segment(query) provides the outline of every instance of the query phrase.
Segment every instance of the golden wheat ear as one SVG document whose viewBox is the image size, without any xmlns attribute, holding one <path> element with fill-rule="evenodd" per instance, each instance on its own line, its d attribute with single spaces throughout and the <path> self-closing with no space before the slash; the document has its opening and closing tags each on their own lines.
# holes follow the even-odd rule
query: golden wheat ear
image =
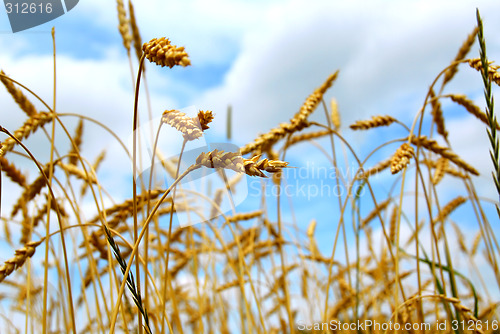
<svg viewBox="0 0 500 334">
<path fill-rule="evenodd" d="M 208 111 L 199 110 L 199 112 L 197 116 L 197 118 L 200 123 L 202 130 L 203 131 L 209 129 L 209 128 L 208 124 L 211 123 L 214 118 L 212 111 Z"/>
<path fill-rule="evenodd" d="M 143 44 L 143 50 L 144 54 L 149 61 L 154 63 L 162 67 L 167 66 L 171 68 L 176 65 L 186 66 L 191 65 L 188 55 L 184 50 L 184 47 L 179 47 L 171 44 L 169 39 L 164 37 L 159 38 L 155 38 L 148 42 Z"/>
<path fill-rule="evenodd" d="M 391 159 L 391 173 L 394 174 L 398 173 L 400 171 L 406 167 L 410 162 L 411 157 L 414 155 L 414 151 L 412 147 L 407 143 L 403 143 L 397 150 L 396 152 Z"/>
</svg>

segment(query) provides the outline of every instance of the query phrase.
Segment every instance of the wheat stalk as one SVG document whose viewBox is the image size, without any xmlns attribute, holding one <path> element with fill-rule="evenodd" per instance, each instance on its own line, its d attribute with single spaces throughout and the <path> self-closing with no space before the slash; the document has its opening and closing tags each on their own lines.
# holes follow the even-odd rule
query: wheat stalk
<svg viewBox="0 0 500 334">
<path fill-rule="evenodd" d="M 104 159 L 106 155 L 106 151 L 104 150 L 99 153 L 99 154 L 96 158 L 93 164 L 92 169 L 94 172 L 97 171 L 97 170 Z M 83 183 L 80 191 L 80 195 L 83 197 L 85 195 L 88 188 L 88 183 L 84 182 L 86 183 Z"/>
<path fill-rule="evenodd" d="M 465 242 L 465 238 L 458 225 L 453 222 L 452 221 L 452 226 L 455 231 L 455 233 L 457 236 L 457 242 L 461 251 L 464 253 L 466 253 L 468 252 L 467 247 Z"/>
<path fill-rule="evenodd" d="M 110 216 L 121 211 L 130 209 L 133 205 L 134 199 L 128 199 L 109 208 L 104 210 L 105 216 Z M 159 189 L 155 189 L 150 191 L 145 191 L 144 193 L 136 195 L 135 200 L 137 206 L 140 203 L 146 203 L 147 200 L 154 200 L 160 195 L 164 193 L 164 191 Z M 92 219 L 87 223 L 91 224 L 95 224 L 100 220 L 103 213 L 102 213 Z"/>
<path fill-rule="evenodd" d="M 399 208 L 396 204 L 393 208 L 390 219 L 389 238 L 389 240 L 393 243 L 395 243 L 396 239 L 396 229 L 397 231 L 398 214 Z"/>
<path fill-rule="evenodd" d="M 457 298 L 453 297 L 449 297 L 441 295 L 440 298 L 453 304 L 453 305 L 458 312 L 460 312 L 464 318 L 467 324 L 468 323 L 474 323 L 474 324 L 478 323 L 478 319 L 474 316 L 472 310 L 461 303 L 461 301 Z M 473 331 L 478 334 L 483 334 L 484 332 L 476 326 L 473 326 Z"/>
</svg>

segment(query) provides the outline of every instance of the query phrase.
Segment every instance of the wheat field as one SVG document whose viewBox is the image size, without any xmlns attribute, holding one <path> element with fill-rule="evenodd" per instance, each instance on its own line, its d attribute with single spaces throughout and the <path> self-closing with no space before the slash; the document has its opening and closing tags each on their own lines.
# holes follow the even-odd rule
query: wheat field
<svg viewBox="0 0 500 334">
<path fill-rule="evenodd" d="M 430 81 L 421 107 L 407 120 L 382 113 L 344 125 L 338 102 L 343 98 L 325 99 L 325 93 L 334 91 L 343 68 L 325 74 L 286 118 L 241 147 L 230 142 L 244 124 L 234 124 L 209 106 L 180 110 L 166 104 L 160 112 L 149 107 L 149 75 L 169 75 L 170 71 L 195 65 L 184 43 L 162 35 L 149 41 L 142 40 L 132 1 L 116 0 L 118 31 L 128 58 L 134 91 L 130 114 L 130 143 L 96 118 L 57 108 L 30 89 L 30 82 L 19 82 L 2 67 L 0 80 L 24 121 L 15 129 L 0 123 L 2 250 L 0 266 L 1 333 L 499 333 L 500 248 L 496 237 L 499 233 L 500 147 L 493 97 L 500 84 L 500 66 L 488 57 L 488 23 L 476 12 L 477 25 L 457 48 L 456 56 Z M 488 140 L 490 156 L 473 162 L 459 155 L 449 135 L 455 131 L 450 109 L 469 115 Z M 124 196 L 115 196 L 104 180 L 111 176 L 101 171 L 117 152 L 105 149 L 87 156 L 82 153 L 86 141 L 109 141 L 127 160 L 127 178 L 115 186 L 127 189 Z M 480 103 L 460 91 L 448 90 L 459 71 L 471 71 L 481 80 L 485 95 Z M 304 191 L 313 219 L 297 223 L 294 211 L 305 208 L 293 201 L 294 184 Z M 226 124 L 226 143 L 195 147 L 217 124 Z M 319 149 L 328 165 L 314 174 L 302 148 Z M 369 152 L 358 152 L 350 141 L 351 135 L 366 136 Z M 329 191 L 325 204 L 315 205 L 319 192 Z M 484 179 L 494 192 L 492 198 L 483 196 Z M 478 166 L 487 161 L 491 175 L 481 175 Z M 173 156 L 163 151 L 164 146 L 177 153 Z M 328 226 L 320 226 L 327 216 Z M 102 140 L 95 133 L 104 133 Z"/>
</svg>

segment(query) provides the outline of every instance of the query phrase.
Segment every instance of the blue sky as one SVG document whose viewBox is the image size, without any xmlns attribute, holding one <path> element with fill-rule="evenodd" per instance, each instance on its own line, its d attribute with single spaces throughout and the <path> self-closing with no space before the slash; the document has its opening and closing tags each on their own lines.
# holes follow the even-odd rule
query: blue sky
<svg viewBox="0 0 500 334">
<path fill-rule="evenodd" d="M 374 144 L 389 139 L 395 133 L 383 131 L 355 133 L 346 127 L 353 122 L 378 114 L 395 115 L 409 125 L 420 108 L 431 81 L 454 57 L 462 42 L 475 26 L 475 8 L 479 8 L 483 15 L 490 59 L 500 59 L 500 40 L 495 32 L 500 30 L 500 4 L 496 1 L 314 1 L 233 1 L 226 0 L 169 2 L 159 1 L 135 1 L 135 11 L 143 40 L 164 36 L 170 38 L 174 44 L 185 47 L 191 58 L 192 67 L 167 69 L 147 64 L 148 86 L 151 98 L 153 116 L 157 117 L 166 109 L 193 107 L 213 110 L 216 116 L 206 140 L 224 141 L 227 104 L 233 105 L 233 143 L 242 145 L 292 116 L 311 92 L 323 82 L 330 73 L 340 68 L 339 78 L 325 96 L 327 102 L 332 96 L 337 99 L 342 119 L 343 131 L 362 157 L 374 148 Z M 106 124 L 122 138 L 130 137 L 133 98 L 132 81 L 138 63 L 132 53 L 132 74 L 117 26 L 116 2 L 82 1 L 71 11 L 55 20 L 23 32 L 12 34 L 4 12 L 0 12 L 0 67 L 13 77 L 24 83 L 50 102 L 52 98 L 52 45 L 50 29 L 55 26 L 57 49 L 57 108 L 59 112 L 76 112 L 96 118 Z M 444 102 L 453 148 L 477 167 L 482 173 L 481 184 L 485 185 L 487 194 L 493 194 L 489 178 L 490 165 L 487 140 L 481 123 L 475 121 L 464 111 Z M 101 129 L 89 125 L 86 129 L 91 134 L 82 149 L 91 157 L 104 148 L 117 152 L 109 168 L 113 173 L 127 158 Z M 469 94 L 479 105 L 484 106 L 480 76 L 464 65 L 446 92 Z M 0 92 L 8 118 L 3 118 L 4 126 L 15 129 L 22 121 L 22 117 L 5 92 Z M 301 144 L 289 159 L 297 165 L 305 155 L 309 161 L 326 161 L 319 150 Z M 131 189 L 121 181 L 129 171 L 125 169 L 117 181 L 106 178 L 110 187 L 129 193 Z M 140 111 L 144 118 L 147 113 L 144 86 L 141 92 Z M 311 118 L 324 123 L 324 113 L 319 109 Z M 167 136 L 165 140 L 174 146 L 180 139 Z M 476 46 L 469 55 L 474 58 L 478 54 Z M 75 124 L 75 119 L 67 117 L 69 124 Z M 34 142 L 34 147 L 41 147 L 42 143 Z"/>
</svg>

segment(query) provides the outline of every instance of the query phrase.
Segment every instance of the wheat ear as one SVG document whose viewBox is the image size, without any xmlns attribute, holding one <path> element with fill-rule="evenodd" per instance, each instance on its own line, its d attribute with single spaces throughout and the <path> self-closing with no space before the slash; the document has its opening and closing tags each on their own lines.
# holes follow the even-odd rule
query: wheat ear
<svg viewBox="0 0 500 334">
<path fill-rule="evenodd" d="M 372 119 L 368 120 L 361 120 L 357 121 L 349 126 L 353 130 L 365 130 L 376 127 L 384 126 L 388 126 L 394 122 L 396 121 L 396 119 L 388 115 L 383 116 L 377 115 L 379 116 L 372 116 Z"/>
<path fill-rule="evenodd" d="M 300 109 L 288 123 L 283 123 L 278 127 L 274 128 L 267 133 L 260 136 L 250 143 L 240 149 L 241 154 L 244 155 L 253 152 L 258 153 L 268 151 L 274 144 L 287 135 L 301 130 L 309 125 L 307 120 L 309 115 L 313 112 L 321 101 L 326 90 L 332 86 L 338 75 L 338 71 L 329 76 L 325 82 L 308 97 Z"/>
<path fill-rule="evenodd" d="M 446 158 L 442 157 L 438 159 L 434 175 L 432 179 L 432 184 L 436 185 L 441 181 L 445 174 L 447 169 L 449 160 Z"/>
<path fill-rule="evenodd" d="M 25 187 L 26 185 L 26 179 L 23 173 L 13 164 L 8 161 L 5 157 L 1 156 L 0 157 L 0 164 L 1 170 L 5 172 L 8 177 L 14 182 L 21 186 L 21 187 Z"/>
<path fill-rule="evenodd" d="M 442 221 L 451 214 L 454 210 L 467 201 L 467 198 L 461 197 L 463 196 L 458 196 L 452 200 L 441 209 L 436 217 L 434 218 L 434 222 Z"/>
<path fill-rule="evenodd" d="M 452 94 L 450 95 L 445 95 L 448 97 L 454 102 L 462 106 L 470 113 L 487 125 L 489 124 L 488 117 L 473 101 L 468 99 L 465 95 L 459 94 Z M 498 129 L 500 129 L 500 126 L 497 122 L 496 127 Z"/>
<path fill-rule="evenodd" d="M 140 291 L 136 288 L 132 272 L 129 272 L 126 278 L 126 283 L 128 288 L 132 295 L 134 302 L 138 308 L 144 319 L 144 326 L 148 334 L 152 333 L 149 323 L 149 317 L 148 313 L 146 309 L 143 305 Z M 119 264 L 121 270 L 124 275 L 126 274 L 127 264 L 121 254 L 118 246 L 111 235 L 111 233 L 106 225 L 103 225 L 107 239 Z"/>
<path fill-rule="evenodd" d="M 202 131 L 209 129 L 209 128 L 208 124 L 211 123 L 214 118 L 212 111 L 204 111 L 200 110 L 197 116 L 198 118 L 198 120 L 201 126 Z"/>
<path fill-rule="evenodd" d="M 260 217 L 262 216 L 263 212 L 262 210 L 258 210 L 256 211 L 245 213 L 239 213 L 232 216 L 228 217 L 227 222 L 235 222 L 244 221 Z"/>
<path fill-rule="evenodd" d="M 20 141 L 29 137 L 29 135 L 33 133 L 41 126 L 53 120 L 55 114 L 44 112 L 40 112 L 27 120 L 21 127 L 14 132 L 14 136 Z M 16 144 L 15 140 L 9 137 L 2 142 L 2 150 L 0 150 L 0 156 L 4 156 L 6 152 L 11 151 Z"/>
<path fill-rule="evenodd" d="M 27 243 L 24 247 L 15 251 L 15 256 L 4 263 L 0 268 L 0 283 L 15 270 L 22 266 L 25 263 L 26 259 L 32 257 L 36 251 L 36 247 L 42 243 L 42 241 L 38 241 L 36 242 L 32 241 Z"/>
<path fill-rule="evenodd" d="M 473 167 L 462 159 L 456 154 L 446 147 L 441 146 L 434 140 L 423 135 L 415 138 L 415 136 L 411 137 L 411 141 L 414 145 L 421 146 L 448 159 L 454 163 L 458 166 L 471 173 L 475 175 L 479 175 L 479 172 Z"/>
<path fill-rule="evenodd" d="M 154 63 L 162 67 L 167 66 L 171 68 L 176 65 L 187 66 L 191 64 L 187 54 L 184 50 L 184 47 L 178 47 L 170 43 L 170 40 L 164 37 L 159 38 L 155 38 L 148 42 L 143 44 L 142 51 L 143 49 L 144 54 L 149 61 Z"/>
<path fill-rule="evenodd" d="M 492 80 L 495 81 L 495 76 L 499 81 L 496 81 L 498 85 L 500 81 L 500 73 L 495 72 L 492 78 L 489 74 L 488 59 L 486 53 L 486 47 L 484 38 L 482 21 L 478 9 L 476 13 L 478 25 L 478 39 L 480 47 L 480 56 L 482 65 L 481 72 L 484 88 L 484 94 L 486 102 L 486 113 L 488 117 L 488 127 L 487 132 L 491 147 L 490 154 L 494 168 L 494 172 L 492 174 L 494 182 L 496 186 L 497 192 L 500 199 L 500 140 L 497 135 L 496 127 L 497 123 L 496 116 L 494 110 L 494 99 L 492 94 L 491 85 Z M 500 216 L 500 209 L 497 203 L 496 207 L 499 218 Z"/>
<path fill-rule="evenodd" d="M 381 172 L 391 166 L 392 162 L 392 158 L 389 158 L 378 163 L 374 166 L 361 172 L 360 177 L 366 178 Z"/>
<path fill-rule="evenodd" d="M 17 202 L 13 207 L 11 215 L 15 216 L 20 209 L 21 209 L 30 201 L 37 195 L 41 192 L 41 191 L 46 185 L 46 180 L 45 175 L 50 175 L 50 169 L 52 169 L 52 165 L 48 164 L 43 170 L 43 174 L 41 173 L 39 177 L 28 186 L 24 190 Z"/>
<path fill-rule="evenodd" d="M 454 66 L 450 67 L 445 73 L 442 85 L 443 86 L 451 80 L 458 71 L 458 65 L 461 60 L 465 59 L 472 46 L 475 41 L 476 36 L 478 32 L 478 28 L 476 26 L 470 34 L 469 34 L 467 38 L 463 43 L 454 59 Z"/>
<path fill-rule="evenodd" d="M 441 104 L 439 101 L 439 98 L 436 97 L 434 92 L 432 88 L 430 90 L 430 94 L 431 100 L 430 100 L 432 108 L 431 114 L 433 118 L 433 121 L 436 125 L 437 129 L 437 133 L 443 136 L 444 139 L 447 140 L 448 133 L 446 129 Z"/>
<path fill-rule="evenodd" d="M 339 130 L 341 126 L 341 122 L 340 113 L 339 113 L 337 100 L 334 98 L 332 98 L 330 104 L 331 110 L 330 117 L 332 122 L 333 128 L 337 131 Z"/>
<path fill-rule="evenodd" d="M 391 159 L 391 173 L 394 174 L 398 173 L 400 171 L 407 166 L 410 162 L 411 157 L 414 155 L 414 151 L 412 147 L 407 143 L 403 143 L 398 149 L 395 153 Z"/>
<path fill-rule="evenodd" d="M 163 114 L 162 118 L 162 122 L 167 124 L 175 128 L 183 134 L 184 139 L 190 141 L 202 137 L 202 127 L 199 121 L 189 117 L 184 113 L 177 110 L 166 110 Z"/>
<path fill-rule="evenodd" d="M 216 149 L 207 153 L 201 153 L 197 158 L 195 168 L 201 167 L 230 169 L 237 172 L 244 173 L 250 176 L 268 177 L 262 172 L 265 171 L 271 173 L 276 173 L 287 167 L 288 163 L 284 161 L 263 159 L 259 161 L 260 155 L 247 160 L 237 153 L 220 151 Z"/>
<path fill-rule="evenodd" d="M 381 203 L 380 203 L 362 220 L 360 224 L 360 228 L 363 228 L 376 217 L 380 214 L 381 211 L 385 210 L 390 203 L 391 198 L 387 199 Z"/>
<path fill-rule="evenodd" d="M 128 52 L 130 52 L 130 47 L 132 39 L 132 37 L 130 34 L 129 24 L 129 20 L 127 19 L 125 7 L 123 1 L 124 0 L 117 0 L 117 8 L 119 25 L 118 26 L 119 31 L 122 37 L 123 44 L 127 51 Z"/>
<path fill-rule="evenodd" d="M 136 21 L 134 8 L 132 2 L 129 0 L 128 2 L 130 21 L 130 28 L 132 32 L 132 39 L 137 58 L 140 59 L 142 55 L 142 39 L 140 35 L 139 29 Z"/>
<path fill-rule="evenodd" d="M 75 131 L 75 135 L 73 139 L 75 145 L 73 147 L 73 144 L 69 155 L 70 155 L 69 159 L 69 163 L 76 166 L 76 165 L 78 161 L 78 155 L 77 151 L 79 151 L 82 143 L 83 129 L 83 119 L 80 119 L 76 129 Z"/>
<path fill-rule="evenodd" d="M 305 133 L 297 135 L 292 136 L 286 143 L 286 147 L 289 147 L 297 143 L 314 139 L 318 138 L 334 133 L 334 131 L 330 129 L 325 129 L 327 130 L 322 130 L 314 132 Z"/>
<path fill-rule="evenodd" d="M 493 63 L 489 61 L 485 60 L 484 62 L 479 58 L 472 58 L 474 59 L 469 59 L 468 62 L 469 66 L 477 70 L 478 71 L 482 72 L 484 67 L 485 74 L 486 73 L 487 73 L 487 77 L 493 82 L 494 82 L 498 85 L 500 85 L 500 72 L 499 74 L 498 70 L 500 67 L 499 65 L 493 65 Z M 484 66 L 483 65 L 483 64 L 488 64 Z"/>
<path fill-rule="evenodd" d="M 3 83 L 7 90 L 14 99 L 14 100 L 25 113 L 30 117 L 34 116 L 38 113 L 36 109 L 32 103 L 28 99 L 21 90 L 16 87 L 10 79 L 9 80 L 2 69 L 0 72 L 0 81 Z"/>
</svg>

